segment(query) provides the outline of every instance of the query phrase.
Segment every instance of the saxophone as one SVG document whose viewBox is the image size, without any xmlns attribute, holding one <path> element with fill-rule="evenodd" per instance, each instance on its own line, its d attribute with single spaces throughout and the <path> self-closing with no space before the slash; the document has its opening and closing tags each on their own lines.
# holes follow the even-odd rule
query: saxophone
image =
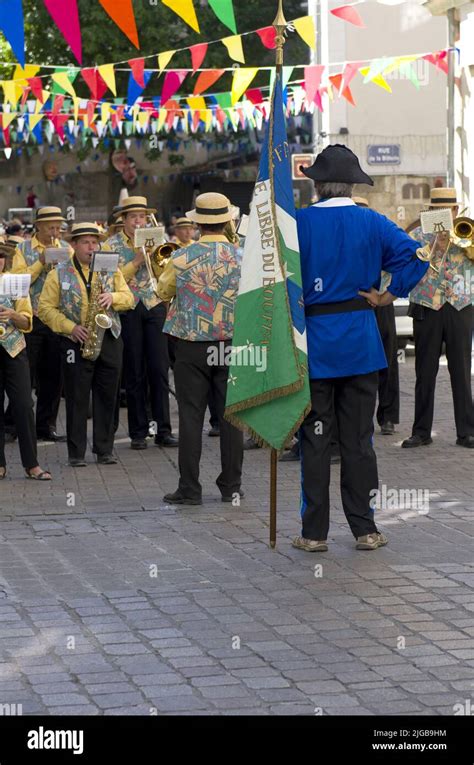
<svg viewBox="0 0 474 765">
<path fill-rule="evenodd" d="M 87 339 L 82 346 L 81 353 L 82 357 L 90 361 L 95 361 L 100 354 L 104 336 L 106 330 L 111 328 L 112 324 L 112 320 L 108 314 L 104 313 L 98 302 L 99 297 L 103 289 L 102 281 L 97 273 L 97 278 L 92 281 L 89 297 L 88 309 L 86 319 L 85 326 L 89 334 Z"/>
</svg>

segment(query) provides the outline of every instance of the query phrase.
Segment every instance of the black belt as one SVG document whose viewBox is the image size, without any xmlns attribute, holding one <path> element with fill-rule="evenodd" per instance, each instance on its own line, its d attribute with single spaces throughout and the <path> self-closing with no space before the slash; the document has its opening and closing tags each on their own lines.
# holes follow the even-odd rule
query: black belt
<svg viewBox="0 0 474 765">
<path fill-rule="evenodd" d="M 348 300 L 330 303 L 319 303 L 305 306 L 305 316 L 314 316 L 330 314 L 335 314 L 356 311 L 371 310 L 372 306 L 363 298 L 354 298 Z"/>
</svg>

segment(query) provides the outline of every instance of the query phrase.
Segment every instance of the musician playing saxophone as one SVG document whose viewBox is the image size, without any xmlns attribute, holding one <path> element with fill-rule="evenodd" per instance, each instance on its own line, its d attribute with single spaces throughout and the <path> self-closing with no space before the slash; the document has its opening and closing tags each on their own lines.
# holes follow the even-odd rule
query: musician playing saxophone
<svg viewBox="0 0 474 765">
<path fill-rule="evenodd" d="M 170 365 L 167 336 L 162 332 L 166 317 L 166 306 L 156 294 L 156 280 L 142 251 L 134 246 L 135 229 L 147 227 L 147 217 L 157 211 L 148 206 L 147 198 L 140 196 L 131 196 L 124 199 L 122 206 L 118 209 L 124 224 L 124 229 L 107 240 L 103 247 L 119 253 L 119 265 L 134 297 L 135 309 L 122 317 L 122 325 L 124 345 L 124 372 L 127 401 L 129 435 L 132 449 L 146 449 L 149 430 L 146 401 L 149 388 L 152 418 L 155 423 L 155 442 L 156 446 L 175 447 L 179 442 L 171 433 L 168 374 Z"/>
<path fill-rule="evenodd" d="M 134 307 L 133 295 L 119 269 L 113 274 L 90 273 L 92 256 L 99 250 L 101 241 L 105 238 L 95 223 L 81 223 L 73 226 L 69 238 L 75 255 L 67 262 L 59 264 L 47 277 L 39 303 L 39 316 L 44 323 L 60 336 L 61 355 L 64 379 L 66 404 L 67 438 L 69 465 L 73 467 L 82 467 L 87 464 L 85 460 L 87 444 L 87 418 L 90 394 L 92 390 L 93 450 L 99 464 L 115 464 L 117 460 L 113 453 L 114 431 L 114 412 L 121 372 L 123 343 L 121 337 L 121 326 L 118 312 L 128 311 Z M 107 313 L 112 325 L 103 334 L 99 353 L 96 359 L 84 358 L 82 349 L 91 337 L 89 302 L 95 299 L 97 312 Z M 100 279 L 101 290 L 96 289 Z"/>
</svg>

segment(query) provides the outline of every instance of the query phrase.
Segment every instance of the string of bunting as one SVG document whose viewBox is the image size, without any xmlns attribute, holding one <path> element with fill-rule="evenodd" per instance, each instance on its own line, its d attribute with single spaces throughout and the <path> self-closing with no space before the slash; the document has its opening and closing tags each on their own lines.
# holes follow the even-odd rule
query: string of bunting
<svg viewBox="0 0 474 765">
<path fill-rule="evenodd" d="M 177 97 L 170 96 L 172 88 L 164 93 L 165 81 L 162 95 L 131 103 L 120 97 L 113 103 L 89 99 L 69 98 L 64 94 L 49 94 L 46 100 L 23 98 L 20 110 L 12 111 L 9 103 L 0 115 L 1 139 L 8 157 L 13 144 L 42 144 L 45 138 L 51 145 L 55 134 L 61 145 L 66 143 L 74 146 L 79 137 L 85 142 L 91 137 L 94 144 L 100 140 L 174 131 L 189 133 L 246 129 L 250 126 L 259 130 L 270 111 L 269 97 L 263 92 L 271 89 L 274 76 L 274 68 L 269 67 L 270 84 L 257 88 L 250 88 L 258 68 L 235 69 L 231 91 L 204 95 L 194 93 Z M 440 72 L 447 73 L 446 59 L 450 48 L 432 53 L 423 53 L 357 62 L 339 62 L 342 68 L 332 74 L 323 66 L 305 66 L 285 67 L 283 72 L 287 117 L 324 108 L 323 102 L 342 97 L 355 107 L 351 84 L 357 75 L 362 76 L 364 84 L 372 83 L 391 93 L 391 88 L 386 78 L 390 76 L 409 80 L 416 88 L 420 86 L 414 65 L 417 61 L 426 60 Z M 291 79 L 294 71 L 304 67 L 304 78 Z"/>
</svg>

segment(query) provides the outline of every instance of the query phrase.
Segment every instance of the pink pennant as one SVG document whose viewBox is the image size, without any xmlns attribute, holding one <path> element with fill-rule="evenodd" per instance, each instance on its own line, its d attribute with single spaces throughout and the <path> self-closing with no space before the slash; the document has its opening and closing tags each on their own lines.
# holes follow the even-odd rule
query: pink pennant
<svg viewBox="0 0 474 765">
<path fill-rule="evenodd" d="M 82 65 L 82 46 L 80 25 L 77 4 L 77 0 L 43 0 L 46 7 L 54 22 L 61 32 L 66 41 L 70 47 L 78 63 Z"/>
<path fill-rule="evenodd" d="M 136 82 L 140 87 L 145 88 L 144 71 L 145 66 L 145 62 L 144 58 L 138 58 L 127 61 L 132 71 L 132 76 Z"/>
<path fill-rule="evenodd" d="M 323 71 L 324 71 L 324 65 L 317 65 L 313 66 L 309 66 L 304 68 L 304 88 L 306 92 L 306 98 L 310 104 L 314 101 L 320 85 Z"/>
<path fill-rule="evenodd" d="M 51 116 L 51 120 L 60 141 L 63 143 L 65 138 L 64 133 L 64 126 L 69 118 L 69 114 L 56 114 Z"/>
<path fill-rule="evenodd" d="M 245 92 L 247 99 L 251 101 L 254 105 L 261 104 L 263 100 L 263 96 L 262 91 L 258 88 L 254 89 L 250 89 Z"/>
<path fill-rule="evenodd" d="M 166 73 L 163 86 L 161 100 L 161 104 L 165 105 L 167 101 L 173 97 L 183 82 L 187 74 L 187 70 L 173 70 Z"/>
<path fill-rule="evenodd" d="M 92 96 L 94 100 L 99 101 L 107 91 L 108 87 L 100 75 L 96 68 L 86 68 L 81 70 L 81 74 L 89 88 Z"/>
<path fill-rule="evenodd" d="M 434 54 L 428 54 L 422 57 L 424 59 L 428 61 L 434 65 L 434 66 L 442 71 L 448 75 L 449 67 L 447 60 L 447 52 L 448 51 L 444 50 Z"/>
<path fill-rule="evenodd" d="M 337 17 L 342 19 L 357 26 L 364 28 L 365 25 L 357 10 L 353 6 L 349 5 L 345 5 L 331 10 L 330 12 Z"/>
<path fill-rule="evenodd" d="M 348 87 L 360 68 L 363 64 L 363 62 L 353 62 L 346 64 L 344 69 L 341 87 L 340 89 L 343 91 Z"/>
<path fill-rule="evenodd" d="M 315 103 L 320 112 L 323 112 L 323 107 L 322 103 L 321 92 L 318 90 L 315 95 L 314 100 Z"/>
<path fill-rule="evenodd" d="M 207 52 L 208 47 L 208 43 L 202 43 L 190 47 L 191 57 L 192 61 L 193 73 L 200 68 Z"/>
<path fill-rule="evenodd" d="M 275 49 L 276 45 L 275 40 L 276 36 L 276 32 L 275 27 L 271 26 L 256 30 L 260 38 L 262 43 L 266 48 L 271 49 Z"/>
<path fill-rule="evenodd" d="M 196 110 L 193 115 L 193 129 L 195 132 L 199 125 L 201 117 L 200 116 L 200 111 L 198 110 Z"/>
</svg>

